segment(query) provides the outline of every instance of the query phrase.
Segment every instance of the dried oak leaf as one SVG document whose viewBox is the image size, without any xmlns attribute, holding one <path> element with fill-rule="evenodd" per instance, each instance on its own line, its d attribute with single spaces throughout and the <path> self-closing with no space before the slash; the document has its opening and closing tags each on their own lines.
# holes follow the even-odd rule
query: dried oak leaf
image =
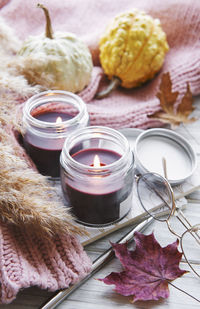
<svg viewBox="0 0 200 309">
<path fill-rule="evenodd" d="M 174 125 L 178 125 L 181 123 L 190 123 L 196 120 L 195 118 L 189 118 L 189 116 L 194 109 L 193 104 L 192 106 L 193 101 L 192 92 L 191 94 L 189 83 L 187 83 L 187 89 L 182 99 L 177 108 L 176 107 L 176 101 L 179 94 L 179 92 L 172 92 L 172 84 L 169 72 L 162 74 L 162 76 L 161 83 L 159 89 L 159 90 L 156 96 L 160 101 L 160 105 L 163 111 L 159 111 L 148 117 L 160 120 L 163 122 L 168 123 Z"/>
<path fill-rule="evenodd" d="M 140 300 L 146 301 L 149 300 L 157 300 L 161 298 L 167 298 L 169 295 L 168 283 L 188 272 L 179 268 L 179 263 L 183 254 L 177 250 L 178 240 L 177 241 L 162 248 L 155 238 L 153 233 L 147 236 L 135 231 L 134 237 L 136 245 L 135 251 L 129 251 L 126 244 L 112 244 L 116 256 L 120 261 L 125 270 L 119 273 L 113 272 L 103 279 L 98 279 L 109 285 L 114 284 L 115 286 L 115 291 L 125 296 L 133 296 L 133 302 Z"/>
</svg>

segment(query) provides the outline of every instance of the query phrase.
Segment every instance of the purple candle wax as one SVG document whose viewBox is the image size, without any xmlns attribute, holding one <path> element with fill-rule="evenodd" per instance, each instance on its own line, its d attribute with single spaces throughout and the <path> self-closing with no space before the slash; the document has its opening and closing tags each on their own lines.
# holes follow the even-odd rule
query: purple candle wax
<svg viewBox="0 0 200 309">
<path fill-rule="evenodd" d="M 63 178 L 62 183 L 63 192 L 66 199 L 71 207 L 72 211 L 80 222 L 90 225 L 98 225 L 107 224 L 119 220 L 121 217 L 121 204 L 129 195 L 132 189 L 132 185 L 128 185 L 124 186 L 121 179 L 113 184 L 112 182 L 106 182 L 107 175 L 103 175 L 89 175 L 90 182 L 84 182 L 80 183 L 71 181 L 61 174 Z M 113 151 L 105 149 L 98 149 L 92 148 L 90 149 L 86 149 L 79 151 L 71 156 L 74 160 L 87 166 L 93 166 L 96 170 L 98 174 L 98 168 L 94 164 L 94 157 L 98 155 L 100 162 L 100 167 L 104 166 L 106 172 L 106 166 L 120 159 L 121 155 Z"/>
<path fill-rule="evenodd" d="M 49 112 L 46 112 L 34 115 L 34 118 L 38 119 L 38 120 L 46 122 L 55 123 L 59 118 L 60 116 L 61 120 L 61 121 L 65 121 L 71 119 L 73 116 L 70 115 L 65 113 L 48 111 Z"/>
<path fill-rule="evenodd" d="M 59 177 L 60 173 L 60 156 L 63 145 L 65 138 L 55 139 L 47 139 L 45 140 L 33 134 L 27 130 L 27 131 L 24 137 L 24 146 L 27 152 L 35 164 L 38 170 L 41 174 L 50 176 L 55 177 Z M 65 121 L 74 117 L 69 114 L 63 112 L 45 111 L 46 112 L 36 114 L 33 117 L 40 121 L 52 123 L 56 123 L 56 121 L 60 116 L 60 122 Z M 59 127 L 58 129 L 58 135 L 59 133 Z M 62 129 L 62 122 L 61 127 Z"/>
<path fill-rule="evenodd" d="M 82 164 L 90 166 L 94 166 L 94 164 L 95 156 L 97 155 L 99 159 L 100 165 L 100 166 L 104 166 L 112 163 L 120 159 L 121 155 L 113 151 L 104 149 L 94 148 L 90 148 L 92 149 L 86 149 L 79 151 L 72 155 L 72 158 L 78 162 Z"/>
</svg>

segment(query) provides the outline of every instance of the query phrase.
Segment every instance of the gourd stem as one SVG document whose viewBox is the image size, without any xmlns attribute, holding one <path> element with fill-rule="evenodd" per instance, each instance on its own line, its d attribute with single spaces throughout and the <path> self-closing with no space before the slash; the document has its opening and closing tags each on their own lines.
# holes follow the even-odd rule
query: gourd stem
<svg viewBox="0 0 200 309">
<path fill-rule="evenodd" d="M 103 91 L 97 93 L 95 96 L 96 99 L 101 99 L 109 95 L 111 91 L 112 91 L 118 87 L 121 83 L 121 81 L 118 77 L 114 76 L 111 80 L 110 84 L 108 86 L 105 90 L 101 90 Z"/>
<path fill-rule="evenodd" d="M 51 38 L 49 39 L 53 39 L 53 32 L 51 24 L 51 21 L 48 10 L 46 7 L 41 4 L 38 3 L 37 6 L 38 8 L 42 8 L 44 12 L 46 20 L 46 37 Z"/>
</svg>

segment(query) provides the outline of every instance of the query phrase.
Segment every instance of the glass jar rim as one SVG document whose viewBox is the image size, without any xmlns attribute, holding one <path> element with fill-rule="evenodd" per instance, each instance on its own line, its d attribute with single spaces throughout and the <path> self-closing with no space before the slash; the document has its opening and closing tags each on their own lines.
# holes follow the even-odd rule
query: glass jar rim
<svg viewBox="0 0 200 309">
<path fill-rule="evenodd" d="M 27 100 L 23 108 L 23 114 L 31 125 L 33 125 L 38 128 L 42 128 L 53 129 L 59 127 L 59 124 L 42 121 L 36 118 L 31 115 L 31 111 L 38 106 L 39 103 L 42 103 L 42 100 L 52 95 L 52 97 L 58 95 L 62 95 L 75 100 L 72 102 L 65 102 L 72 105 L 76 107 L 78 111 L 78 114 L 70 119 L 63 121 L 62 124 L 66 127 L 71 126 L 76 123 L 83 117 L 84 113 L 87 113 L 87 109 L 85 104 L 83 100 L 77 95 L 73 93 L 67 91 L 59 90 L 47 90 L 34 95 Z"/>
<path fill-rule="evenodd" d="M 72 168 L 73 168 L 77 170 L 81 173 L 82 171 L 84 174 L 86 169 L 87 170 L 89 174 L 96 175 L 103 175 L 108 173 L 108 168 L 113 170 L 111 172 L 121 170 L 124 165 L 127 164 L 128 159 L 127 161 L 129 154 L 130 156 L 131 149 L 128 141 L 124 135 L 120 132 L 112 128 L 103 126 L 89 126 L 82 129 L 79 129 L 74 132 L 68 137 L 66 138 L 61 154 L 60 158 L 60 162 L 62 167 L 65 168 L 66 163 L 66 159 Z M 118 159 L 112 163 L 105 166 L 102 166 L 98 167 L 98 170 L 93 166 L 86 165 L 79 162 L 74 159 L 73 158 L 70 154 L 68 150 L 70 148 L 69 146 L 78 135 L 79 137 L 88 133 L 99 134 L 107 134 L 117 139 L 115 140 L 120 140 L 121 144 L 123 144 L 124 148 L 124 152 L 119 159 Z"/>
</svg>

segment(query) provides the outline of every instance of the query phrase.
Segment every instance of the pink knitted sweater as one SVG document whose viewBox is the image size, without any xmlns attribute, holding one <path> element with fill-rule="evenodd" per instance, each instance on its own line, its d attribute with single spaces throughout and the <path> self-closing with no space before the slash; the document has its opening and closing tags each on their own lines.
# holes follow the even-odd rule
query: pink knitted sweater
<svg viewBox="0 0 200 309">
<path fill-rule="evenodd" d="M 0 301 L 3 303 L 10 303 L 16 296 L 19 290 L 25 288 L 32 286 L 36 286 L 53 291 L 67 287 L 71 284 L 75 283 L 85 276 L 91 270 L 91 261 L 84 251 L 78 240 L 74 237 L 69 235 L 60 235 L 52 239 L 44 239 L 27 233 L 27 231 L 21 230 L 15 227 L 4 224 L 1 224 L 0 229 L 0 278 L 1 286 Z"/>
<path fill-rule="evenodd" d="M 92 80 L 90 84 L 80 95 L 87 103 L 92 125 L 107 125 L 115 128 L 128 127 L 135 127 L 146 128 L 161 125 L 147 116 L 159 109 L 159 102 L 155 95 L 159 86 L 161 74 L 167 71 L 171 74 L 174 90 L 179 91 L 181 96 L 186 88 L 186 81 L 190 83 L 192 93 L 196 95 L 200 93 L 200 19 L 200 0 L 181 1 L 167 0 L 163 1 L 157 0 L 109 0 L 100 0 L 96 1 L 90 0 L 44 0 L 41 2 L 49 8 L 52 19 L 54 30 L 74 32 L 88 44 L 93 55 L 94 67 Z M 160 19 L 163 28 L 166 33 L 170 49 L 161 72 L 150 82 L 139 88 L 131 90 L 127 90 L 120 88 L 116 90 L 107 98 L 95 101 L 94 96 L 103 79 L 103 73 L 98 61 L 98 40 L 110 19 L 120 12 L 132 9 L 134 7 L 142 9 L 156 18 Z M 7 225 L 0 225 L 0 271 L 1 291 L 0 296 L 1 302 L 7 303 L 13 300 L 20 289 L 33 285 L 54 290 L 66 287 L 80 279 L 90 270 L 91 264 L 78 241 L 74 237 L 67 235 L 60 235 L 55 239 L 51 241 L 40 239 Z M 35 7 L 39 0 L 0 0 L 0 14 L 16 31 L 19 38 L 24 39 L 30 34 L 37 35 L 44 31 L 44 19 L 43 12 Z"/>
</svg>

